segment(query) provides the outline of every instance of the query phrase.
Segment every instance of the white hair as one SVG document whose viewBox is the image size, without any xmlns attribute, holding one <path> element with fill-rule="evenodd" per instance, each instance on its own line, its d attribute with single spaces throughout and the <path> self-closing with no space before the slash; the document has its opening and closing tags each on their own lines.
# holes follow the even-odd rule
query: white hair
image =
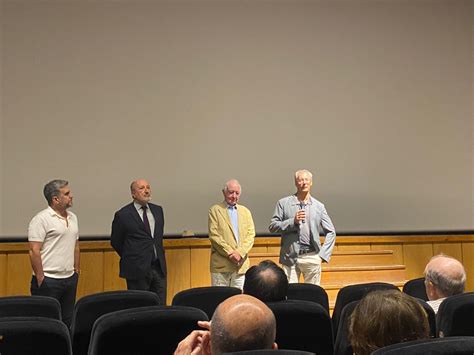
<svg viewBox="0 0 474 355">
<path fill-rule="evenodd" d="M 295 180 L 297 180 L 299 176 L 305 174 L 309 176 L 312 181 L 313 176 L 311 172 L 305 169 L 301 169 L 303 170 L 299 170 L 295 172 Z"/>
</svg>

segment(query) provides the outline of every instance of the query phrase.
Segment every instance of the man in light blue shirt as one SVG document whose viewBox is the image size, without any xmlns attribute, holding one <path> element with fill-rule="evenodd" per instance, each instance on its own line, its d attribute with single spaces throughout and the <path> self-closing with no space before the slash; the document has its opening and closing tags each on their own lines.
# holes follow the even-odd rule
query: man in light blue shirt
<svg viewBox="0 0 474 355">
<path fill-rule="evenodd" d="M 295 173 L 295 185 L 298 191 L 293 195 L 280 199 L 276 206 L 269 228 L 272 233 L 281 233 L 280 261 L 290 283 L 298 283 L 300 275 L 303 274 L 304 282 L 319 285 L 321 277 L 321 261 L 329 262 L 335 243 L 336 234 L 334 226 L 323 204 L 310 195 L 312 183 L 312 174 L 307 170 L 300 170 Z M 325 235 L 325 242 L 321 246 L 320 237 L 321 233 Z"/>
<path fill-rule="evenodd" d="M 223 191 L 224 201 L 211 207 L 209 211 L 208 220 L 208 225 L 209 237 L 211 244 L 211 257 L 210 262 L 211 282 L 213 286 L 230 286 L 242 289 L 246 272 L 250 265 L 248 254 L 254 244 L 255 228 L 251 213 L 247 208 L 238 203 L 241 193 L 241 188 L 240 184 L 237 180 L 233 179 L 225 183 Z"/>
</svg>

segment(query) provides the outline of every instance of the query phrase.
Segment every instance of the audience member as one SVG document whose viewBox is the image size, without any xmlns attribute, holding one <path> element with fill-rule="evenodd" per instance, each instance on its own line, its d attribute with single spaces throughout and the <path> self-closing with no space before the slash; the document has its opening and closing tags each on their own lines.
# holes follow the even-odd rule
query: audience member
<svg viewBox="0 0 474 355">
<path fill-rule="evenodd" d="M 462 264 L 457 260 L 451 257 L 441 254 L 432 257 L 426 266 L 424 273 L 425 277 L 425 285 L 426 291 L 429 301 L 427 302 L 434 310 L 436 314 L 440 304 L 445 298 L 453 295 L 463 293 L 465 289 L 466 279 L 466 273 Z"/>
<path fill-rule="evenodd" d="M 276 320 L 271 310 L 261 301 L 251 296 L 242 294 L 231 297 L 222 302 L 217 308 L 212 318 L 211 322 L 198 322 L 200 326 L 209 330 L 197 330 L 192 332 L 183 340 L 179 344 L 174 355 L 187 355 L 191 354 L 196 355 L 220 355 L 224 353 L 230 352 L 261 349 L 277 349 L 277 344 L 275 343 L 276 331 Z"/>
<path fill-rule="evenodd" d="M 287 298 L 288 286 L 288 280 L 284 271 L 284 270 L 271 260 L 265 260 L 256 265 L 252 266 L 245 274 L 245 280 L 243 288 L 243 293 L 253 296 L 264 302 L 272 302 L 285 300 Z"/>
<path fill-rule="evenodd" d="M 213 286 L 230 286 L 242 289 L 244 281 L 244 276 L 250 265 L 247 254 L 253 246 L 255 234 L 255 228 L 251 213 L 247 208 L 238 203 L 241 193 L 241 186 L 237 180 L 233 179 L 226 182 L 222 191 L 224 196 L 224 201 L 211 207 L 208 216 L 208 233 L 211 244 L 211 253 L 210 262 L 211 282 Z"/>
<path fill-rule="evenodd" d="M 349 333 L 349 338 L 355 355 L 368 355 L 379 348 L 393 344 L 408 341 L 420 339 L 424 339 L 429 337 L 429 325 L 426 312 L 416 299 L 397 290 L 381 290 L 368 293 L 359 303 L 354 310 L 350 318 Z"/>
</svg>

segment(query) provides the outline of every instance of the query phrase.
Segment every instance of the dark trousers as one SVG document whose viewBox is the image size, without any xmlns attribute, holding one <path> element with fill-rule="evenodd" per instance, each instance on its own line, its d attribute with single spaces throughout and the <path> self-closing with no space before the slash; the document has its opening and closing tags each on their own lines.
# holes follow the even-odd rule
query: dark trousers
<svg viewBox="0 0 474 355">
<path fill-rule="evenodd" d="M 166 277 L 162 272 L 157 262 L 152 265 L 145 278 L 139 279 L 127 279 L 127 286 L 128 290 L 142 290 L 149 291 L 153 292 L 157 294 L 160 300 L 160 305 L 166 305 L 167 283 Z"/>
<path fill-rule="evenodd" d="M 78 279 L 78 274 L 74 273 L 71 277 L 62 279 L 47 277 L 45 277 L 40 287 L 38 287 L 36 276 L 32 277 L 30 290 L 32 295 L 48 296 L 57 299 L 61 306 L 62 321 L 70 328 L 76 298 L 76 294 Z"/>
</svg>

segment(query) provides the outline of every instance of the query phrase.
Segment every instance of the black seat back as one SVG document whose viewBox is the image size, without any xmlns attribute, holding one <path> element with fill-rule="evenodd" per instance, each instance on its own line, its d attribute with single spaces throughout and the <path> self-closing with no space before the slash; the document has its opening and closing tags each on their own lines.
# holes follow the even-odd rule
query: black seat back
<svg viewBox="0 0 474 355">
<path fill-rule="evenodd" d="M 276 342 L 279 348 L 312 352 L 322 355 L 332 355 L 334 350 L 333 336 L 330 316 L 323 306 L 314 302 L 299 300 L 287 300 L 285 301 L 266 303 L 275 315 L 277 326 Z"/>
<path fill-rule="evenodd" d="M 474 337 L 451 337 L 447 338 L 434 338 L 426 340 L 418 340 L 390 345 L 376 350 L 371 355 L 416 355 L 425 354 L 448 355 L 472 355 L 474 352 Z"/>
<path fill-rule="evenodd" d="M 315 302 L 321 305 L 329 312 L 329 304 L 327 292 L 321 286 L 312 284 L 300 283 L 290 283 L 288 286 L 288 294 L 286 298 L 296 300 L 302 300 Z"/>
<path fill-rule="evenodd" d="M 101 316 L 105 314 L 120 310 L 147 306 L 160 305 L 160 298 L 154 293 L 146 291 L 132 290 L 125 290 L 123 291 L 113 291 L 94 294 L 83 297 L 77 301 L 74 310 L 72 319 L 71 332 L 74 355 L 87 355 L 92 329 L 95 321 Z"/>
<path fill-rule="evenodd" d="M 118 311 L 103 315 L 95 322 L 92 332 L 88 355 L 105 355 L 116 354 L 127 355 L 138 354 L 142 355 L 173 354 L 179 342 L 185 338 L 192 330 L 198 329 L 197 321 L 208 321 L 207 315 L 201 310 L 193 307 L 175 306 L 152 306 Z"/>
<path fill-rule="evenodd" d="M 437 315 L 438 333 L 439 337 L 462 336 L 474 336 L 474 292 L 469 292 L 448 297 L 440 304 Z"/>
<path fill-rule="evenodd" d="M 61 320 L 61 307 L 59 301 L 55 298 L 44 296 L 18 296 L 0 297 L 0 317 L 24 316 L 29 317 L 43 317 Z"/>
<path fill-rule="evenodd" d="M 184 290 L 176 294 L 173 298 L 172 305 L 194 307 L 203 310 L 208 316 L 211 319 L 215 310 L 220 303 L 231 296 L 241 294 L 241 290 L 235 287 L 219 286 L 210 286 L 208 287 L 200 287 Z"/>
<path fill-rule="evenodd" d="M 61 321 L 56 319 L 43 317 L 4 317 L 0 319 L 0 354 L 5 355 L 68 355 L 72 354 L 70 335 L 67 326 Z"/>
</svg>

